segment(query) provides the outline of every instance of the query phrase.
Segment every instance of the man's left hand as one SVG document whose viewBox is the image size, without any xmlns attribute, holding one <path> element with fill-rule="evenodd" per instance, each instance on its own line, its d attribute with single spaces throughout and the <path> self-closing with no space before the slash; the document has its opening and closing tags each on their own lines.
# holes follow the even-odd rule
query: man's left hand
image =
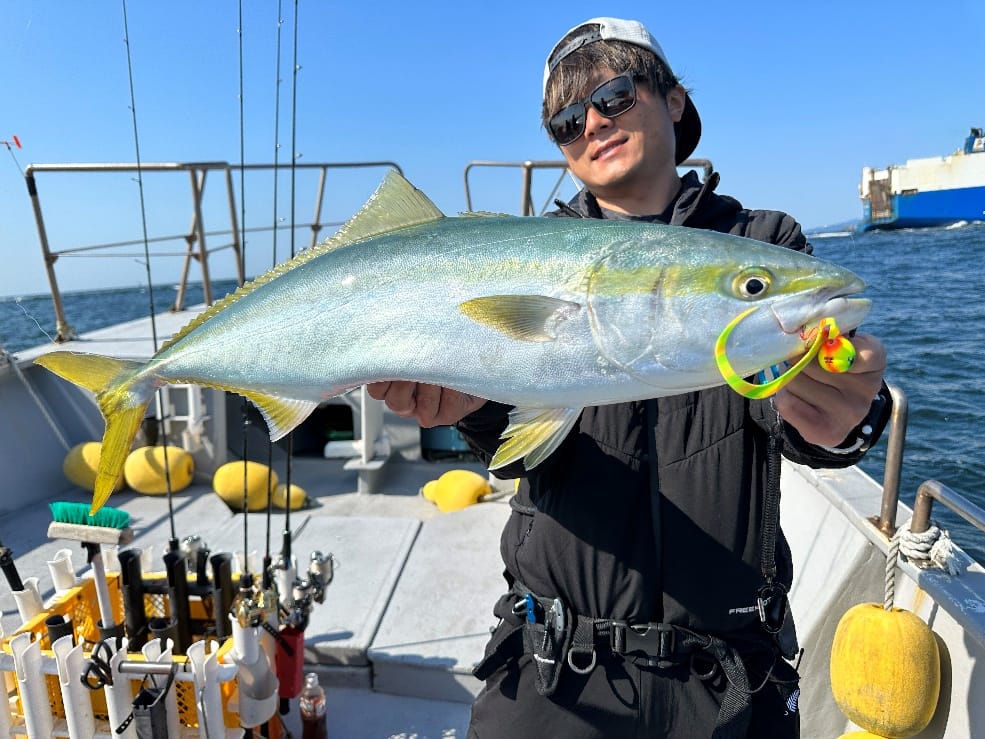
<svg viewBox="0 0 985 739">
<path fill-rule="evenodd" d="M 880 389 L 886 365 L 886 351 L 881 342 L 871 335 L 857 334 L 850 339 L 856 350 L 856 359 L 847 373 L 832 373 L 825 370 L 816 362 L 812 363 L 775 395 L 775 406 L 781 417 L 798 431 L 804 440 L 813 444 L 832 447 L 842 443 L 850 433 L 866 416 L 873 400 Z"/>
</svg>

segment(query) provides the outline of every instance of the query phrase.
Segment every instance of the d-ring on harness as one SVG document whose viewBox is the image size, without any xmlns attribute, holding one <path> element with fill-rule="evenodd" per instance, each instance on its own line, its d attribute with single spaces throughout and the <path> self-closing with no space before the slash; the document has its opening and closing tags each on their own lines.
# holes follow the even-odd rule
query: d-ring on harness
<svg viewBox="0 0 985 739">
<path fill-rule="evenodd" d="M 716 341 L 714 350 L 716 363 L 720 372 L 728 385 L 745 397 L 752 399 L 761 399 L 771 396 L 787 384 L 806 367 L 809 362 L 817 356 L 821 367 L 830 372 L 843 372 L 849 369 L 855 358 L 855 351 L 848 339 L 841 335 L 834 319 L 829 317 L 821 319 L 816 333 L 803 357 L 785 372 L 771 381 L 761 384 L 750 383 L 741 378 L 733 368 L 727 357 L 726 343 L 732 332 L 739 323 L 755 311 L 758 307 L 752 307 L 740 314 L 727 325 Z"/>
</svg>

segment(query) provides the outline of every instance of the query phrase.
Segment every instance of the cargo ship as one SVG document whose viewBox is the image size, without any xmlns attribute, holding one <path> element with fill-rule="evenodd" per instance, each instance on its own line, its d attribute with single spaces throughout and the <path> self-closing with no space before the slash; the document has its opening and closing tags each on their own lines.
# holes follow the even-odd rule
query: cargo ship
<svg viewBox="0 0 985 739">
<path fill-rule="evenodd" d="M 872 230 L 950 226 L 959 222 L 985 221 L 985 128 L 972 128 L 962 148 L 949 155 L 907 160 L 903 165 L 892 165 L 884 169 L 863 168 L 859 190 L 863 205 L 863 215 L 856 232 Z"/>
</svg>

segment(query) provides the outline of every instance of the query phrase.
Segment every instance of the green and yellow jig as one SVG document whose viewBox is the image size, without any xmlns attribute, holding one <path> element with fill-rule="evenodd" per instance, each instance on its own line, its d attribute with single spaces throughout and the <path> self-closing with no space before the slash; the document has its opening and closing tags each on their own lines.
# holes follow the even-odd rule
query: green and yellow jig
<svg viewBox="0 0 985 739">
<path fill-rule="evenodd" d="M 737 325 L 758 308 L 752 307 L 739 315 L 726 326 L 716 341 L 715 348 L 715 359 L 719 370 L 728 385 L 738 393 L 751 399 L 761 399 L 773 395 L 791 381 L 798 374 L 816 357 L 821 367 L 829 372 L 840 373 L 847 372 L 854 362 L 857 353 L 850 341 L 840 333 L 834 318 L 823 318 L 819 323 L 814 336 L 804 340 L 810 342 L 806 352 L 795 364 L 771 381 L 760 384 L 750 383 L 739 376 L 728 361 L 726 345 L 729 337 Z"/>
</svg>

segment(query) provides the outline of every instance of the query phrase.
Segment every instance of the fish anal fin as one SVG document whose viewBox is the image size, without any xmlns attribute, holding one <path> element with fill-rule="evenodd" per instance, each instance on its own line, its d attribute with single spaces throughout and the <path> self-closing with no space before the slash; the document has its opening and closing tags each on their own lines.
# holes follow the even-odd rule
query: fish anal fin
<svg viewBox="0 0 985 739">
<path fill-rule="evenodd" d="M 315 409 L 320 404 L 316 401 L 298 400 L 247 392 L 239 391 L 257 407 L 267 424 L 271 440 L 276 441 L 284 437 L 303 422 Z"/>
<path fill-rule="evenodd" d="M 485 296 L 469 300 L 460 304 L 459 309 L 464 315 L 477 322 L 490 327 L 510 337 L 518 340 L 542 342 L 555 340 L 558 323 L 571 317 L 582 309 L 580 304 L 548 296 L 519 294 L 521 295 L 499 295 Z"/>
<path fill-rule="evenodd" d="M 489 466 L 490 469 L 499 469 L 522 458 L 527 471 L 538 465 L 559 447 L 581 415 L 583 408 L 563 408 L 533 409 L 515 408 L 510 414 L 510 422 L 502 437 L 504 441 L 497 450 Z"/>
</svg>

